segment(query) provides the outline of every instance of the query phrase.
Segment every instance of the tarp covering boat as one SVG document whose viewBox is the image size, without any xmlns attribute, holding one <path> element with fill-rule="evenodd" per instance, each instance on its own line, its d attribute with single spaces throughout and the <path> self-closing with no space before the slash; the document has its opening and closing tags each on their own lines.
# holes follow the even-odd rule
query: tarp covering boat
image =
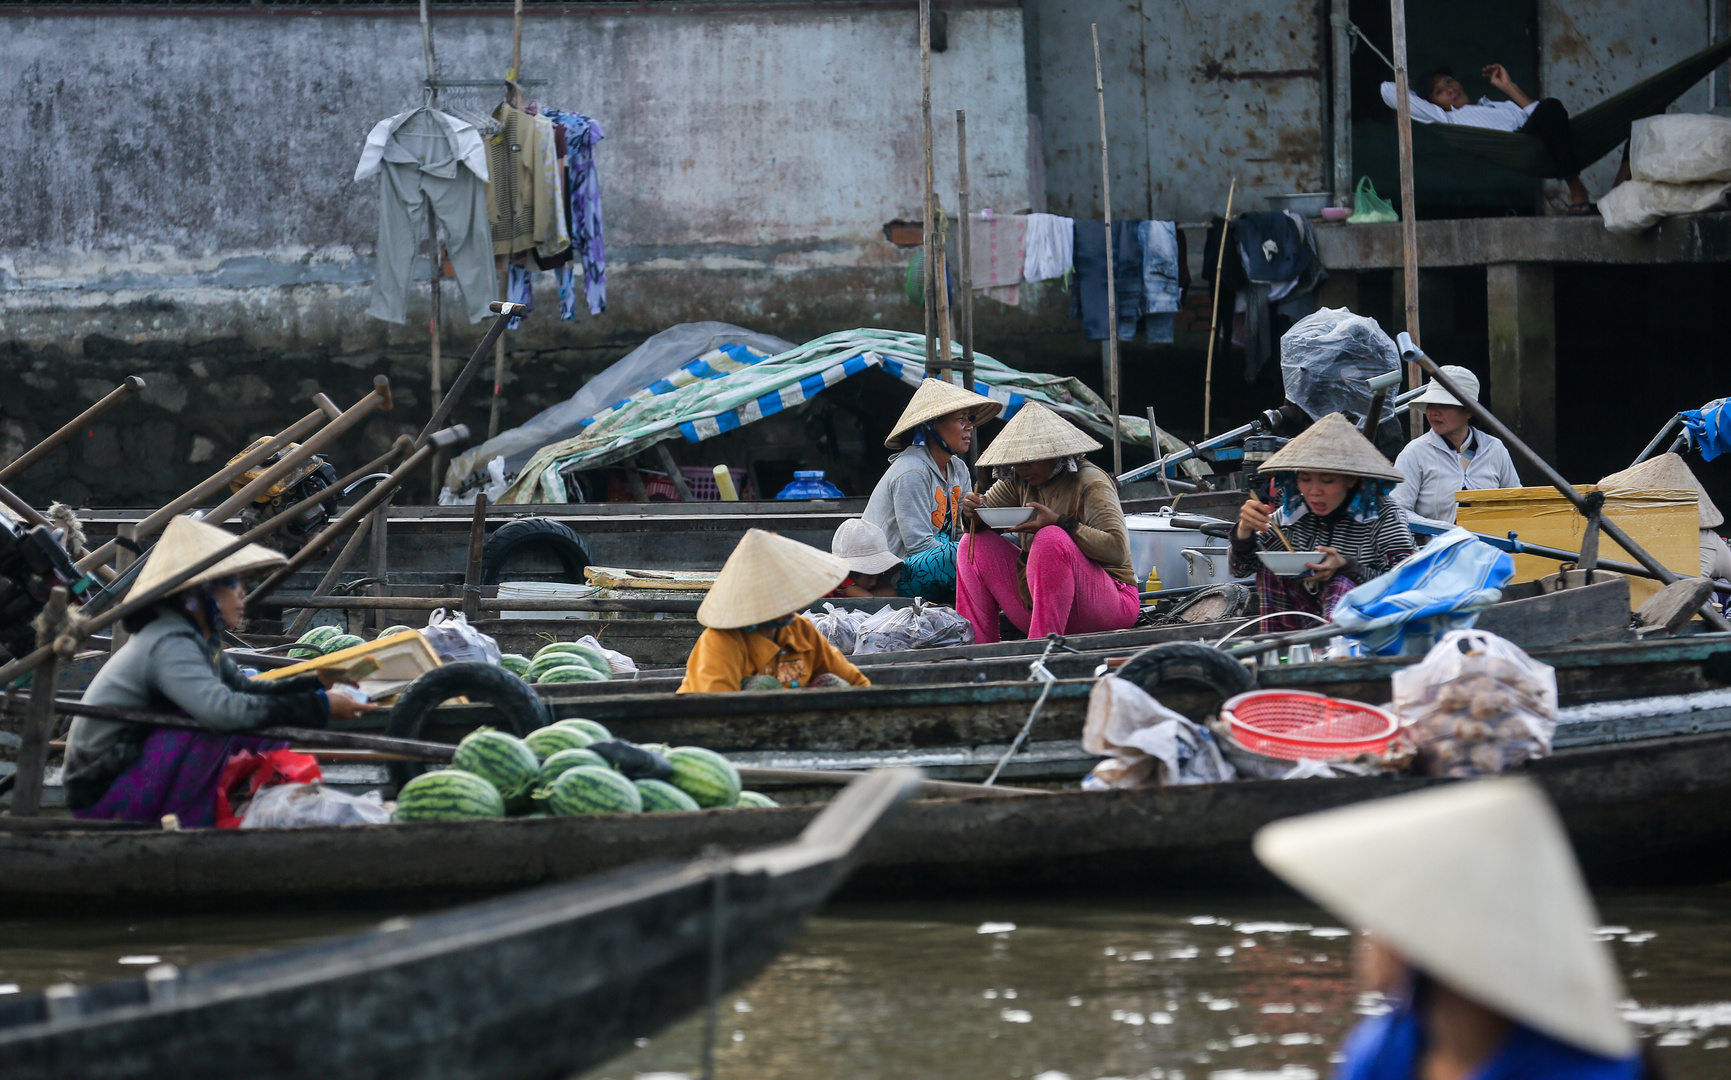
<svg viewBox="0 0 1731 1080">
<path fill-rule="evenodd" d="M 671 377 L 663 377 L 580 422 L 574 435 L 543 445 L 527 460 L 498 502 L 515 504 L 568 502 L 567 475 L 625 460 L 663 440 L 681 437 L 694 444 L 809 401 L 829 386 L 874 367 L 916 388 L 924 377 L 924 339 L 920 334 L 864 328 L 826 335 L 772 356 L 758 358 L 740 349 L 725 363 L 712 363 L 705 357 L 695 357 Z M 976 352 L 976 391 L 1004 403 L 1006 420 L 1027 400 L 1040 401 L 1073 422 L 1108 439 L 1112 432 L 1109 408 L 1096 393 L 1074 378 L 1019 371 Z M 1147 419 L 1121 417 L 1122 438 L 1127 444 L 1150 444 Z M 1184 445 L 1162 432 L 1163 446 L 1172 451 Z M 468 466 L 476 471 L 492 458 L 477 456 Z"/>
</svg>

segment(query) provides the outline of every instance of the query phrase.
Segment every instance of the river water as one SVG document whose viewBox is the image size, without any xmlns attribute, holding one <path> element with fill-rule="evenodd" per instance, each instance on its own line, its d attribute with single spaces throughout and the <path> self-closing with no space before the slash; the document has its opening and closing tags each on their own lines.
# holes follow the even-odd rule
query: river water
<svg viewBox="0 0 1731 1080">
<path fill-rule="evenodd" d="M 862 1080 L 1097 1080 L 1108 1076 L 1154 1080 L 1303 1080 L 1329 1075 L 1331 1057 L 1347 1028 L 1376 1003 L 1356 998 L 1350 977 L 1350 936 L 1323 912 L 1291 898 L 1160 898 L 1049 902 L 962 901 L 832 906 L 762 976 L 720 1003 L 717 1076 L 742 1080 L 806 1080 L 817 1075 Z M 1673 1080 L 1704 1080 L 1731 1075 L 1731 888 L 1601 893 L 1602 936 L 1613 948 L 1632 995 L 1625 1012 L 1656 1044 Z M 368 927 L 388 913 L 372 912 L 97 919 L 0 919 L 0 992 L 29 992 L 56 981 L 111 978 L 159 961 L 185 964 Z M 668 1080 L 697 1072 L 704 1026 L 696 1015 L 583 1078 L 587 1080 Z"/>
</svg>

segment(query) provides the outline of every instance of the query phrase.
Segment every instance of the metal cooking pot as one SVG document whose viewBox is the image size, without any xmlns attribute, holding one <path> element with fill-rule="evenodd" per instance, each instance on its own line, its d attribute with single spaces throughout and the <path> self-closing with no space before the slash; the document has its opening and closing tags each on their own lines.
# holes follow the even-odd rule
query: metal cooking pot
<svg viewBox="0 0 1731 1080">
<path fill-rule="evenodd" d="M 1187 584 L 1193 586 L 1213 585 L 1241 580 L 1232 576 L 1229 567 L 1229 546 L 1221 545 L 1215 547 L 1183 549 L 1180 554 L 1186 565 Z"/>
<path fill-rule="evenodd" d="M 1230 522 L 1194 515 L 1174 514 L 1169 506 L 1156 512 L 1125 515 L 1133 567 L 1139 587 L 1145 587 L 1150 570 L 1158 568 L 1162 588 L 1176 588 L 1188 583 L 1188 566 L 1181 552 L 1187 548 L 1201 548 L 1217 542 L 1213 537 L 1224 537 L 1233 526 Z"/>
</svg>

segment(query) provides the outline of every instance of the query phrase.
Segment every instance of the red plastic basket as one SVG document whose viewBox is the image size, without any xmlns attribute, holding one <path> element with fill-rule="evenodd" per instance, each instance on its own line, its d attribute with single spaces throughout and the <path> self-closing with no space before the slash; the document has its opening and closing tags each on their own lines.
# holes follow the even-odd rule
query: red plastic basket
<svg viewBox="0 0 1731 1080">
<path fill-rule="evenodd" d="M 1398 720 L 1387 711 L 1364 704 L 1309 692 L 1289 690 L 1252 691 L 1232 698 L 1222 706 L 1220 717 L 1228 724 L 1234 737 L 1250 751 L 1289 760 L 1328 760 L 1384 751 L 1399 729 Z"/>
</svg>

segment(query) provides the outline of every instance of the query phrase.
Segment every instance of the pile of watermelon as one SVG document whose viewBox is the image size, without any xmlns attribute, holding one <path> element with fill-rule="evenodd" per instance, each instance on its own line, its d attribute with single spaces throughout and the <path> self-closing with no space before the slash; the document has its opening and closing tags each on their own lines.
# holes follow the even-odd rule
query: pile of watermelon
<svg viewBox="0 0 1731 1080">
<path fill-rule="evenodd" d="M 500 665 L 530 683 L 537 684 L 600 681 L 611 679 L 613 672 L 607 657 L 600 648 L 577 642 L 554 642 L 542 648 L 531 658 L 516 654 L 505 654 L 500 659 Z"/>
<path fill-rule="evenodd" d="M 666 757 L 672 772 L 667 780 L 627 778 L 612 767 L 606 757 L 588 747 L 613 738 L 604 726 L 588 719 L 564 719 L 519 738 L 488 727 L 477 728 L 459 743 L 450 768 L 427 773 L 410 780 L 399 793 L 395 816 L 398 821 L 444 821 L 512 815 L 535 816 L 682 811 L 710 808 L 764 808 L 778 805 L 765 794 L 743 790 L 737 769 L 721 755 L 701 747 L 646 746 Z"/>
<path fill-rule="evenodd" d="M 290 659 L 303 660 L 313 659 L 364 644 L 365 640 L 357 635 L 346 634 L 334 626 L 325 625 L 312 628 L 302 635 L 286 654 Z"/>
</svg>

